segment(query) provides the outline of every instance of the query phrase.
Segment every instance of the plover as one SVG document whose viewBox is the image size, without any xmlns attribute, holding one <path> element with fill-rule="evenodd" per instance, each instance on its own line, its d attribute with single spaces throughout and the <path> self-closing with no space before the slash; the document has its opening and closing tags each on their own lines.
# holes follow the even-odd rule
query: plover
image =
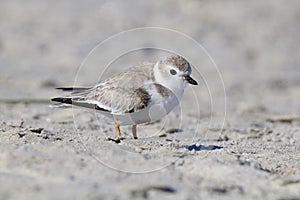
<svg viewBox="0 0 300 200">
<path fill-rule="evenodd" d="M 187 83 L 194 85 L 199 84 L 191 76 L 191 67 L 188 61 L 182 57 L 177 55 L 173 55 L 153 63 L 149 62 L 145 62 L 138 64 L 119 74 L 115 75 L 104 81 L 99 83 L 93 87 L 87 88 L 78 88 L 68 87 L 56 88 L 66 91 L 72 91 L 71 95 L 65 97 L 53 98 L 52 101 L 94 109 L 114 120 L 114 125 L 118 138 L 121 138 L 120 125 L 132 125 L 132 133 L 134 138 L 137 139 L 137 133 L 136 128 L 138 124 L 156 121 L 168 114 L 172 109 L 178 105 Z"/>
</svg>

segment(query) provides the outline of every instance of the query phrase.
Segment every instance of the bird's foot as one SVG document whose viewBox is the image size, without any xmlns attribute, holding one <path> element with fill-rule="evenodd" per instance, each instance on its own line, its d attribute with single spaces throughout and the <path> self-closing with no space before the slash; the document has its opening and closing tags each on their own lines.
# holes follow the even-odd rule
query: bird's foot
<svg viewBox="0 0 300 200">
<path fill-rule="evenodd" d="M 109 137 L 108 136 L 107 141 L 112 141 L 118 144 L 122 142 L 121 141 L 125 139 L 124 137 L 119 137 L 115 138 Z"/>
</svg>

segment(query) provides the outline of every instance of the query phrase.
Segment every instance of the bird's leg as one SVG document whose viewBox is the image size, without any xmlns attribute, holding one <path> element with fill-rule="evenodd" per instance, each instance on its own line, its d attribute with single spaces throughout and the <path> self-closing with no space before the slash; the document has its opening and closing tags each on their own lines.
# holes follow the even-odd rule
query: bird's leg
<svg viewBox="0 0 300 200">
<path fill-rule="evenodd" d="M 121 138 L 121 134 L 119 125 L 117 121 L 116 122 L 115 120 L 114 125 L 118 138 Z"/>
<path fill-rule="evenodd" d="M 133 137 L 134 139 L 138 139 L 137 134 L 137 128 L 136 130 L 137 126 L 138 125 L 133 125 L 132 127 L 132 131 Z"/>
</svg>

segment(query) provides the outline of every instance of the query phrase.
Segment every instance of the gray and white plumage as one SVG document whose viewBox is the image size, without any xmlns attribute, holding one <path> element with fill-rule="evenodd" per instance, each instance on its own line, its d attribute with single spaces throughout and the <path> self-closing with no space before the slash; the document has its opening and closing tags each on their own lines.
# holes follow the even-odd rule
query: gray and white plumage
<svg viewBox="0 0 300 200">
<path fill-rule="evenodd" d="M 112 118 L 116 123 L 123 125 L 135 125 L 160 119 L 171 111 L 178 104 L 187 82 L 197 86 L 197 82 L 190 77 L 191 71 L 190 65 L 182 56 L 170 56 L 155 63 L 145 62 L 139 64 L 119 74 L 113 76 L 105 81 L 98 84 L 93 87 L 85 89 L 83 88 L 76 89 L 68 88 L 59 88 L 72 91 L 71 95 L 67 97 L 53 98 L 52 101 L 80 106 L 98 110 L 100 113 Z"/>
</svg>

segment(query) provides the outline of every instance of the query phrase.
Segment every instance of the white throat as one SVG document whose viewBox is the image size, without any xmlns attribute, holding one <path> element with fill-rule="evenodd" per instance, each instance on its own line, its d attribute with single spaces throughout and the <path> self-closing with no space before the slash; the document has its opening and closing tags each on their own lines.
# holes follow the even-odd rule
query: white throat
<svg viewBox="0 0 300 200">
<path fill-rule="evenodd" d="M 176 95 L 178 99 L 180 99 L 184 91 L 185 85 L 186 85 L 183 81 L 176 79 L 172 79 L 168 77 L 163 76 L 163 75 L 159 68 L 159 62 L 157 62 L 154 67 L 153 70 L 154 70 L 154 74 L 155 80 L 157 83 L 162 85 L 170 90 Z"/>
</svg>

